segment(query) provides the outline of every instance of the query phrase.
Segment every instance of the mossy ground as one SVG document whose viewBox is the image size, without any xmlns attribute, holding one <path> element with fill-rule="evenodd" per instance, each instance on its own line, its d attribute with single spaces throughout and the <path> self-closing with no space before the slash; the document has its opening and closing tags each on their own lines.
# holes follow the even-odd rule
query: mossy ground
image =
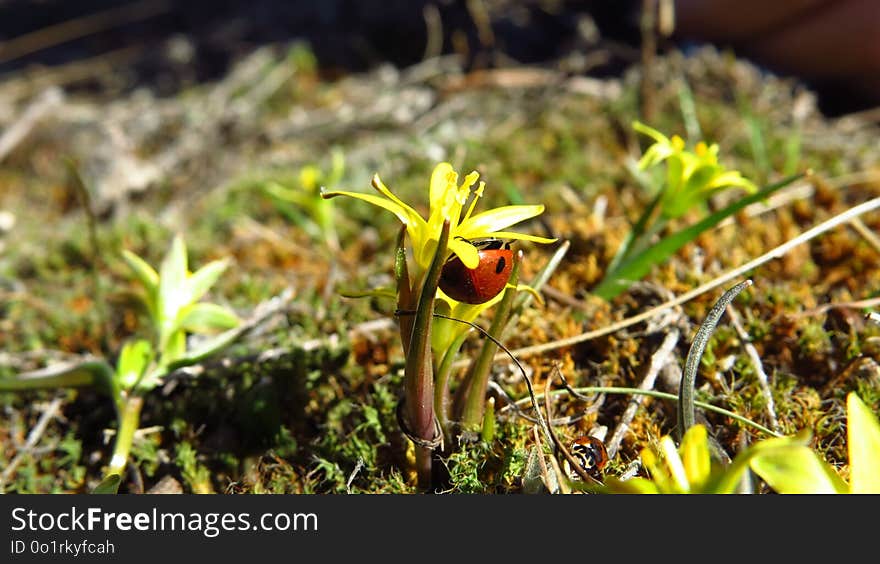
<svg viewBox="0 0 880 564">
<path fill-rule="evenodd" d="M 113 356 L 127 337 L 144 334 L 145 318 L 119 252 L 125 247 L 157 265 L 175 232 L 184 233 L 193 267 L 227 255 L 236 261 L 210 295 L 245 316 L 259 303 L 293 287 L 295 295 L 285 314 L 224 354 L 197 377 L 177 375 L 147 398 L 124 491 L 147 491 L 169 475 L 187 492 L 250 493 L 414 492 L 407 445 L 394 416 L 401 390 L 403 358 L 390 300 L 343 298 L 340 294 L 390 284 L 397 220 L 359 201 L 333 199 L 340 249 L 329 249 L 307 217 L 272 198 L 264 189 L 271 180 L 295 188 L 302 166 L 330 167 L 329 148 L 341 149 L 347 166 L 337 188 L 366 191 L 375 172 L 405 201 L 426 203 L 426 187 L 433 164 L 446 159 L 461 171 L 478 170 L 487 184 L 484 206 L 543 202 L 547 211 L 526 230 L 570 242 L 570 250 L 548 284 L 543 303 L 526 312 L 505 344 L 511 349 L 551 342 L 608 325 L 694 287 L 775 247 L 822 220 L 880 194 L 877 125 L 852 119 L 828 119 L 815 110 L 810 94 L 796 83 L 764 75 L 749 64 L 710 50 L 684 56 L 676 51 L 658 59 L 654 128 L 687 136 L 687 127 L 698 124 L 704 138 L 721 144 L 721 161 L 761 184 L 811 168 L 815 177 L 790 190 L 778 206 L 711 229 L 651 273 L 644 283 L 607 304 L 589 294 L 649 196 L 630 172 L 644 144 L 629 125 L 640 116 L 638 66 L 616 79 L 583 82 L 553 68 L 513 67 L 514 75 L 466 73 L 449 60 L 400 71 L 386 68 L 337 80 L 322 78 L 301 48 L 260 59 L 255 75 L 280 77 L 271 94 L 254 101 L 252 89 L 224 98 L 227 110 L 239 99 L 246 111 L 200 116 L 229 121 L 207 129 L 211 136 L 142 191 L 109 196 L 96 222 L 97 248 L 89 241 L 89 221 L 62 160 L 72 153 L 88 165 L 90 148 L 69 143 L 71 122 L 60 118 L 43 123 L 0 164 L 0 209 L 16 219 L 0 240 L 0 377 L 81 355 Z M 875 410 L 880 409 L 879 328 L 863 319 L 863 309 L 822 306 L 876 297 L 880 288 L 880 251 L 855 230 L 841 226 L 748 273 L 755 283 L 734 304 L 769 379 L 781 431 L 814 430 L 814 446 L 846 476 L 845 397 L 853 389 Z M 6 492 L 86 492 L 96 485 L 110 454 L 114 414 L 111 402 L 94 391 L 84 389 L 0 394 L 0 469 L 15 459 L 49 402 L 60 397 L 61 407 L 3 485 Z M 642 324 L 608 336 L 523 359 L 539 391 L 557 362 L 571 386 L 638 386 L 666 328 Z M 500 404 L 495 440 L 465 444 L 442 465 L 448 470 L 445 492 L 518 493 L 533 427 Z M 743 343 L 726 316 L 708 345 L 697 384 L 698 397 L 767 426 L 766 404 Z M 205 106 L 228 82 L 199 85 L 145 107 L 162 125 L 137 136 L 136 157 L 148 161 L 189 134 L 199 116 L 163 118 L 159 108 Z M 675 404 L 645 399 L 607 471 L 618 474 L 675 424 Z M 557 400 L 555 416 L 574 416 L 557 431 L 569 440 L 598 426 L 614 429 L 631 398 L 608 394 L 592 406 L 571 398 Z M 692 336 L 719 294 L 710 292 L 680 306 L 676 320 L 684 335 L 675 349 L 682 365 Z M 711 432 L 731 455 L 761 435 L 726 418 L 706 413 Z M 556 247 L 523 244 L 525 282 L 544 264 Z M 523 382 L 505 361 L 493 370 L 499 383 L 513 398 L 526 397 Z M 78 126 L 93 127 L 106 100 L 74 96 L 65 101 L 87 116 Z M 692 92 L 695 115 L 683 115 L 682 83 Z M 112 101 L 116 110 L 141 102 L 133 96 Z M 880 215 L 862 217 L 868 229 L 880 229 Z M 462 351 L 464 357 L 476 350 L 476 333 Z"/>
</svg>

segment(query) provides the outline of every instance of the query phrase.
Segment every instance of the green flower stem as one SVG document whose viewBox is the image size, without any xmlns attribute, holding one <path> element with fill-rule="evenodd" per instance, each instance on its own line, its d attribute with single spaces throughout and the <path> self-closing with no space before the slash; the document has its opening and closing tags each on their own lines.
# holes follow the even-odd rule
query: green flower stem
<svg viewBox="0 0 880 564">
<path fill-rule="evenodd" d="M 406 233 L 406 225 L 402 226 L 398 236 L 395 255 L 394 271 L 397 284 L 398 311 L 411 311 L 414 306 L 410 279 L 406 259 L 405 239 Z M 405 357 L 408 357 L 409 338 L 412 334 L 413 317 L 409 315 L 403 315 L 398 317 L 399 327 L 402 338 L 402 345 Z"/>
<path fill-rule="evenodd" d="M 118 408 L 118 426 L 113 453 L 107 472 L 107 477 L 113 474 L 122 475 L 128 460 L 135 431 L 138 429 L 141 411 L 143 404 L 143 398 L 138 395 L 129 395 L 121 399 Z"/>
<path fill-rule="evenodd" d="M 622 260 L 628 257 L 631 253 L 636 242 L 643 238 L 651 217 L 654 213 L 663 195 L 662 189 L 655 196 L 646 208 L 624 240 L 620 245 L 615 255 L 607 267 L 605 278 L 608 278 L 614 274 Z"/>
<path fill-rule="evenodd" d="M 419 439 L 430 441 L 435 438 L 434 385 L 432 363 L 430 330 L 433 317 L 434 301 L 442 269 L 445 262 L 450 228 L 450 224 L 447 219 L 443 225 L 435 254 L 427 273 L 419 297 L 406 357 L 404 382 L 405 394 L 405 410 L 409 432 Z M 431 449 L 423 446 L 416 445 L 416 462 L 419 487 L 423 489 L 429 488 L 431 483 Z"/>
<path fill-rule="evenodd" d="M 461 401 L 463 405 L 462 414 L 462 425 L 468 429 L 479 429 L 482 424 L 486 398 L 485 399 L 493 358 L 498 349 L 498 345 L 487 338 L 476 361 L 462 386 L 463 394 Z M 509 287 L 495 310 L 488 333 L 497 338 L 505 326 L 510 313 L 514 297 L 517 292 L 515 288 Z M 518 251 L 513 265 L 509 284 L 517 285 L 519 265 L 522 259 L 522 251 Z"/>
<path fill-rule="evenodd" d="M 445 352 L 437 370 L 434 383 L 435 389 L 434 408 L 442 428 L 447 439 L 448 439 L 449 411 L 449 378 L 453 369 L 454 361 L 461 347 L 468 336 L 468 332 L 464 331 L 453 341 Z"/>
</svg>

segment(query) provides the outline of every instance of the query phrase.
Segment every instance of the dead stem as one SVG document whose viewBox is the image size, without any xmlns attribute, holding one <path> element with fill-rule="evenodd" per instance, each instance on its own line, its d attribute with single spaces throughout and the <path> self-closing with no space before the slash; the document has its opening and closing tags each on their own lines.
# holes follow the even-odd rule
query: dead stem
<svg viewBox="0 0 880 564">
<path fill-rule="evenodd" d="M 24 458 L 32 453 L 35 446 L 44 433 L 50 421 L 58 415 L 58 411 L 62 403 L 62 397 L 56 397 L 43 409 L 40 417 L 36 424 L 28 435 L 27 440 L 0 475 L 0 493 L 3 492 L 6 482 L 13 474 Z"/>
<path fill-rule="evenodd" d="M 673 352 L 680 338 L 680 331 L 673 326 L 667 333 L 660 346 L 651 357 L 651 362 L 647 372 L 639 386 L 640 390 L 649 390 L 653 389 L 657 376 L 663 367 L 669 363 L 674 361 Z M 643 402 L 644 396 L 633 396 L 605 447 L 608 452 L 609 460 L 614 458 L 636 412 Z"/>
<path fill-rule="evenodd" d="M 750 341 L 750 337 L 742 325 L 739 315 L 731 303 L 730 303 L 727 307 L 727 312 L 736 331 L 743 343 L 744 348 L 751 362 L 756 374 L 762 395 L 766 403 L 766 410 L 771 429 L 777 433 L 781 433 L 781 428 L 778 422 L 775 410 L 775 405 L 772 394 L 767 375 L 763 368 L 763 364 L 756 348 Z"/>
<path fill-rule="evenodd" d="M 860 235 L 865 239 L 865 240 L 876 252 L 880 253 L 880 238 L 873 231 L 868 228 L 860 218 L 854 218 L 849 221 L 849 225 Z"/>
</svg>

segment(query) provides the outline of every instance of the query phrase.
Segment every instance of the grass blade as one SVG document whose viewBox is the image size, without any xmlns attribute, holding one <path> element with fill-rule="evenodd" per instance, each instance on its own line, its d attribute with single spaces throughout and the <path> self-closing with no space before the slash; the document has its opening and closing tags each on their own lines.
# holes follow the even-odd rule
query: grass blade
<svg viewBox="0 0 880 564">
<path fill-rule="evenodd" d="M 679 439 L 695 424 L 695 415 L 694 394 L 695 382 L 700 360 L 710 337 L 726 308 L 741 291 L 752 285 L 752 280 L 745 280 L 724 293 L 712 308 L 695 336 L 687 357 L 680 384 L 679 394 L 677 434 Z"/>
<path fill-rule="evenodd" d="M 706 217 L 702 220 L 663 239 L 656 244 L 619 265 L 613 278 L 607 277 L 593 290 L 594 294 L 607 300 L 612 299 L 628 288 L 635 281 L 642 279 L 654 265 L 664 261 L 686 244 L 717 224 L 751 204 L 761 201 L 780 189 L 803 177 L 805 173 L 799 173 L 771 185 L 758 192 L 746 196 L 724 208 Z"/>
</svg>

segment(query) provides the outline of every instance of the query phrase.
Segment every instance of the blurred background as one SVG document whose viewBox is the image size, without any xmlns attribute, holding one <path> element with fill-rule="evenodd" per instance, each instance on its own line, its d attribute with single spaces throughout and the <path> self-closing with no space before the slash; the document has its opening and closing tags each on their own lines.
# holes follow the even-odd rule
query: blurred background
<svg viewBox="0 0 880 564">
<path fill-rule="evenodd" d="M 524 0 L 404 0 L 252 1 L 90 0 L 67 2 L 60 0 L 15 0 L 0 2 L 0 81 L 17 72 L 29 73 L 79 62 L 79 67 L 66 71 L 67 88 L 96 88 L 109 91 L 148 85 L 158 94 L 169 95 L 194 82 L 219 78 L 236 59 L 260 46 L 304 41 L 312 48 L 326 77 L 372 68 L 383 62 L 406 67 L 430 55 L 458 53 L 466 69 L 503 66 L 507 63 L 544 63 L 569 58 L 569 70 L 598 77 L 618 75 L 637 61 L 641 42 L 639 11 L 645 2 L 671 13 L 672 2 L 653 0 Z M 739 54 L 750 54 L 748 18 L 720 0 L 694 6 L 694 2 L 677 2 L 677 9 L 690 11 L 692 17 L 674 17 L 685 26 L 675 39 L 653 38 L 660 52 L 671 47 L 690 49 L 699 45 L 699 41 L 717 39 L 719 47 L 733 49 Z M 816 79 L 811 85 L 819 91 L 821 108 L 833 115 L 855 110 L 877 103 L 851 87 Z M 777 4 L 795 7 L 818 3 L 799 0 Z M 783 72 L 800 67 L 783 63 L 773 68 Z M 91 62 L 108 72 L 88 71 Z M 763 16 L 755 14 L 756 26 Z"/>
</svg>

